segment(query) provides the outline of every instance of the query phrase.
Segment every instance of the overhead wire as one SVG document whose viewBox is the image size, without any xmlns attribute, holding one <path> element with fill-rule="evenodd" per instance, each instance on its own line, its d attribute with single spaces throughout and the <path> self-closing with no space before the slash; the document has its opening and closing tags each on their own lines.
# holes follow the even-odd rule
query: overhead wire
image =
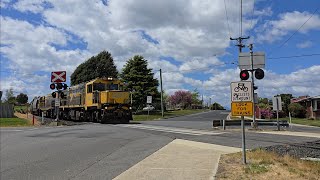
<svg viewBox="0 0 320 180">
<path fill-rule="evenodd" d="M 276 48 L 275 49 L 279 50 L 281 48 L 296 34 L 308 21 L 312 18 L 317 11 L 318 11 L 319 7 L 317 7 L 310 17 L 295 31 L 293 32 L 295 33 L 291 34 L 291 36 L 287 39 L 279 46 Z M 274 52 L 273 50 L 271 53 L 270 51 L 270 55 Z"/>
<path fill-rule="evenodd" d="M 316 56 L 320 56 L 320 53 L 317 53 L 313 54 L 308 54 L 296 55 L 288 56 L 276 57 L 272 57 L 266 59 L 283 59 L 290 58 L 305 57 Z"/>
<path fill-rule="evenodd" d="M 229 20 L 227 11 L 226 0 L 224 0 L 225 11 L 227 22 L 228 29 L 229 35 L 229 37 L 231 37 L 231 33 L 229 24 Z"/>
<path fill-rule="evenodd" d="M 252 8 L 251 21 L 249 35 L 252 36 L 251 33 L 252 33 L 253 25 L 253 21 L 254 17 L 253 19 L 254 15 L 254 13 L 255 7 L 254 9 L 255 5 L 255 0 L 253 0 L 253 6 L 252 4 L 253 7 Z"/>
</svg>

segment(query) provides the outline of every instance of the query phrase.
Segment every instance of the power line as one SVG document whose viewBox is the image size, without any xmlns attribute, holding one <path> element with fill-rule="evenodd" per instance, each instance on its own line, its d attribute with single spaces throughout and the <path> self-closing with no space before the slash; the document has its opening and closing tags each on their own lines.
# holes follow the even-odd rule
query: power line
<svg viewBox="0 0 320 180">
<path fill-rule="evenodd" d="M 318 11 L 319 7 L 317 8 L 316 9 L 313 13 L 300 27 L 286 40 L 278 47 L 275 49 L 279 49 L 285 45 L 298 31 L 312 18 L 314 14 Z M 270 54 L 271 55 L 273 52 L 270 53 Z"/>
<path fill-rule="evenodd" d="M 292 58 L 303 57 L 316 56 L 320 56 L 320 54 L 316 54 L 318 53 L 314 54 L 308 54 L 296 55 L 290 56 L 276 57 L 271 57 L 266 59 L 279 59 Z"/>
<path fill-rule="evenodd" d="M 253 0 L 253 5 L 251 18 L 251 22 L 249 35 L 251 35 L 252 30 L 253 26 L 253 21 L 254 17 L 253 19 L 254 16 L 254 12 L 255 8 L 254 10 L 255 0 Z"/>
<path fill-rule="evenodd" d="M 229 20 L 227 10 L 226 4 L 226 0 L 224 0 L 225 10 L 226 17 L 227 21 L 227 24 L 229 33 L 229 37 L 231 37 L 230 27 L 229 24 Z"/>
</svg>

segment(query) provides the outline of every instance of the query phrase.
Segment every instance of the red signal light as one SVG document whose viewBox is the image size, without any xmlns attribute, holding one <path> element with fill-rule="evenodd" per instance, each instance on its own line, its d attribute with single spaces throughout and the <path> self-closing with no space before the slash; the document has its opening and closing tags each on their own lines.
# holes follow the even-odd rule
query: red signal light
<svg viewBox="0 0 320 180">
<path fill-rule="evenodd" d="M 241 80 L 245 80 L 249 79 L 249 72 L 246 70 L 242 70 L 240 73 L 240 78 Z"/>
<path fill-rule="evenodd" d="M 50 89 L 54 90 L 55 88 L 55 84 L 53 83 L 51 84 L 50 85 Z"/>
</svg>

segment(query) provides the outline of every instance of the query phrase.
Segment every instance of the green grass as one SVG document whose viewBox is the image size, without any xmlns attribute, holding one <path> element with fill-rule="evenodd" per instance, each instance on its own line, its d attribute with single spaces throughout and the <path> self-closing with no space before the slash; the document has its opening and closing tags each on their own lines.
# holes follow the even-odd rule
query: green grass
<svg viewBox="0 0 320 180">
<path fill-rule="evenodd" d="M 310 120 L 306 119 L 292 118 L 292 123 L 300 124 L 304 125 L 315 126 L 320 127 L 320 120 Z"/>
<path fill-rule="evenodd" d="M 306 118 L 292 118 L 292 123 L 304 125 L 315 126 L 320 127 L 320 121 L 319 119 L 315 120 L 311 120 Z M 290 119 L 288 117 L 286 118 L 279 118 L 279 120 L 288 120 L 289 124 Z M 275 120 L 277 119 L 273 119 L 271 120 Z"/>
<path fill-rule="evenodd" d="M 28 106 L 24 105 L 20 106 L 14 106 L 14 111 L 17 112 L 24 113 L 22 112 L 26 113 L 28 109 Z"/>
<path fill-rule="evenodd" d="M 24 126 L 28 126 L 30 125 L 28 121 L 28 120 L 23 119 L 19 118 L 0 118 L 0 127 L 9 127 Z"/>
<path fill-rule="evenodd" d="M 244 168 L 245 172 L 245 173 L 256 174 L 268 172 L 268 165 L 261 163 L 250 163 L 249 165 Z"/>
<path fill-rule="evenodd" d="M 189 110 L 180 110 L 170 111 L 164 112 L 164 118 L 174 117 L 177 116 L 182 116 L 197 113 L 203 112 L 208 110 L 195 109 Z M 162 117 L 161 112 L 150 112 L 150 114 L 148 117 L 147 112 L 143 112 L 146 114 L 133 115 L 133 120 L 136 121 L 154 120 L 158 119 L 162 119 Z"/>
</svg>

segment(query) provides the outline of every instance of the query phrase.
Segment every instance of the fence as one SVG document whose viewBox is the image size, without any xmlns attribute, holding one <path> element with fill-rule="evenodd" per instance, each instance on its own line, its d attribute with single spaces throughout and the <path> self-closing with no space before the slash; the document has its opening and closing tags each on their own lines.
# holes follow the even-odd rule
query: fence
<svg viewBox="0 0 320 180">
<path fill-rule="evenodd" d="M 14 108 L 13 104 L 4 104 L 0 103 L 0 118 L 10 118 L 14 117 Z"/>
</svg>

